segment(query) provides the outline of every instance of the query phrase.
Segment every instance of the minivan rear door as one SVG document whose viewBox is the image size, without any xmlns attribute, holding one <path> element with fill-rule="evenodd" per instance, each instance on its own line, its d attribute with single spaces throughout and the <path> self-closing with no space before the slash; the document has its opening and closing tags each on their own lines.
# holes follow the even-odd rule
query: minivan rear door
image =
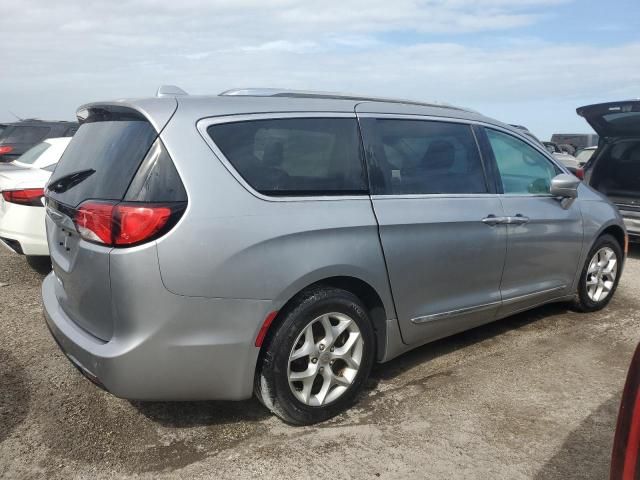
<svg viewBox="0 0 640 480">
<path fill-rule="evenodd" d="M 577 109 L 577 113 L 584 118 L 601 137 L 617 137 L 640 136 L 640 100 L 632 100 L 628 101 L 604 103 L 584 106 Z"/>
<path fill-rule="evenodd" d="M 112 312 L 109 261 L 111 247 L 81 239 L 73 221 L 79 207 L 84 201 L 110 202 L 122 200 L 144 158 L 158 136 L 158 131 L 142 113 L 129 108 L 106 106 L 93 106 L 70 143 L 52 175 L 46 191 L 47 205 L 47 236 L 54 274 L 57 280 L 56 295 L 62 309 L 69 318 L 86 331 L 105 342 L 112 338 L 114 321 Z"/>
</svg>

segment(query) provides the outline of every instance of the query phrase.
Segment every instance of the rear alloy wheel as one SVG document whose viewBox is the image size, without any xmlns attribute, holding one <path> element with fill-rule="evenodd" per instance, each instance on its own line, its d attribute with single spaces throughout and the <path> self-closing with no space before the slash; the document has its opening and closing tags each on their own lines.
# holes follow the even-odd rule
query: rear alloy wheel
<svg viewBox="0 0 640 480">
<path fill-rule="evenodd" d="M 373 363 L 375 346 L 373 330 L 366 310 L 358 298 L 350 292 L 334 288 L 326 287 L 312 289 L 300 294 L 291 307 L 282 312 L 283 318 L 274 332 L 270 333 L 263 347 L 262 361 L 257 375 L 255 388 L 257 396 L 271 411 L 287 422 L 298 425 L 307 425 L 326 420 L 340 413 L 353 403 L 370 372 Z"/>
<path fill-rule="evenodd" d="M 596 311 L 607 305 L 613 296 L 618 283 L 623 261 L 623 253 L 616 239 L 609 235 L 603 235 L 596 241 L 589 254 L 581 275 L 576 302 L 577 309 L 587 312 Z"/>
<path fill-rule="evenodd" d="M 364 345 L 360 330 L 352 318 L 342 313 L 332 312 L 312 320 L 295 341 L 289 357 L 288 379 L 291 390 L 295 397 L 305 405 L 318 406 L 329 404 L 345 393 L 357 375 L 361 364 Z"/>
</svg>

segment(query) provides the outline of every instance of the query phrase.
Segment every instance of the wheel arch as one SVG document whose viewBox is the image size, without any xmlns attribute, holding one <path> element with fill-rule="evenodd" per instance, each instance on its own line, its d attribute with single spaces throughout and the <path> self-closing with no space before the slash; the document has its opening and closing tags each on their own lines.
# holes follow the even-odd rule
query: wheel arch
<svg viewBox="0 0 640 480">
<path fill-rule="evenodd" d="M 384 356 L 386 348 L 387 330 L 387 318 L 389 312 L 382 297 L 370 283 L 358 277 L 347 275 L 336 275 L 319 279 L 307 284 L 286 296 L 286 300 L 281 300 L 282 306 L 278 309 L 277 314 L 268 327 L 264 341 L 260 348 L 260 358 L 274 333 L 282 322 L 287 313 L 295 304 L 300 296 L 307 290 L 320 287 L 327 287 L 338 288 L 350 292 L 360 299 L 369 313 L 376 341 L 376 360 L 380 361 Z"/>
<path fill-rule="evenodd" d="M 614 237 L 619 243 L 622 250 L 626 255 L 626 249 L 627 241 L 626 232 L 623 226 L 614 220 L 612 220 L 602 225 L 598 231 L 590 235 L 590 241 L 584 243 L 583 251 L 579 266 L 577 269 L 574 281 L 573 288 L 576 289 L 580 280 L 580 276 L 582 272 L 582 267 L 587 260 L 588 262 L 588 255 L 597 240 L 604 235 L 608 234 Z"/>
<path fill-rule="evenodd" d="M 626 255 L 627 238 L 625 230 L 620 226 L 616 224 L 610 224 L 603 229 L 597 236 L 594 241 L 603 235 L 608 234 L 614 237 L 618 242 L 622 250 Z"/>
</svg>

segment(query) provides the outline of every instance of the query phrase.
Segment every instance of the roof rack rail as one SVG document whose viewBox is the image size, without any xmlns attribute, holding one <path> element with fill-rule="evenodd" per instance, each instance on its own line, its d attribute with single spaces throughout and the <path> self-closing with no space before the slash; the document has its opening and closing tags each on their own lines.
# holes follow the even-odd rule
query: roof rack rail
<svg viewBox="0 0 640 480">
<path fill-rule="evenodd" d="M 158 97 L 181 96 L 187 96 L 189 94 L 182 89 L 174 85 L 163 85 L 158 88 L 156 95 Z"/>
<path fill-rule="evenodd" d="M 219 96 L 249 96 L 272 97 L 307 98 L 330 99 L 334 99 L 381 102 L 422 106 L 447 108 L 469 112 L 473 112 L 471 110 L 451 105 L 452 104 L 437 102 L 422 102 L 411 100 L 369 96 L 365 96 L 341 93 L 316 91 L 295 90 L 271 88 L 241 88 L 237 89 L 232 89 L 221 92 Z"/>
</svg>

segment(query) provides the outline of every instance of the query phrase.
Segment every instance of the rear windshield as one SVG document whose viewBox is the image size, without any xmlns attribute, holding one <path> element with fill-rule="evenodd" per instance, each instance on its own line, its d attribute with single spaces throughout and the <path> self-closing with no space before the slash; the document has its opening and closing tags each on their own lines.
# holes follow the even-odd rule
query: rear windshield
<svg viewBox="0 0 640 480">
<path fill-rule="evenodd" d="M 33 147 L 28 150 L 17 159 L 15 160 L 22 163 L 27 164 L 33 164 L 51 145 L 45 142 L 43 142 Z"/>
<path fill-rule="evenodd" d="M 48 185 L 49 190 L 48 195 L 65 205 L 76 206 L 86 199 L 109 200 L 121 200 L 142 160 L 157 136 L 155 129 L 145 120 L 119 120 L 117 121 L 101 121 L 82 124 L 66 149 Z"/>
<path fill-rule="evenodd" d="M 360 151 L 359 133 L 355 119 L 339 118 L 290 118 L 283 119 L 255 120 L 209 126 L 208 133 L 225 156 L 246 182 L 259 192 L 270 195 L 327 195 L 366 192 L 366 187 Z"/>
<path fill-rule="evenodd" d="M 6 144 L 15 143 L 37 143 L 46 138 L 50 130 L 50 127 L 42 126 L 15 126 L 7 128 L 1 141 Z"/>
</svg>

